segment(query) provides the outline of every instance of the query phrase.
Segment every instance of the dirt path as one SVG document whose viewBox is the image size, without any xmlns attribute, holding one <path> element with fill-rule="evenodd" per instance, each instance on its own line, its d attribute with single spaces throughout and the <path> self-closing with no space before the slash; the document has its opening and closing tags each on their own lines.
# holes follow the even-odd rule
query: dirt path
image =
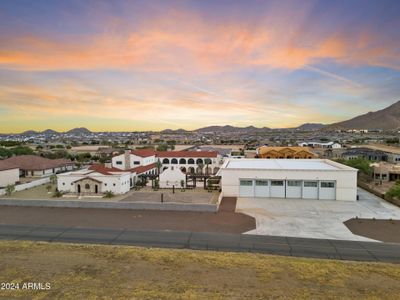
<svg viewBox="0 0 400 300">
<path fill-rule="evenodd" d="M 220 211 L 216 213 L 197 212 L 165 211 L 137 210 L 109 209 L 73 208 L 26 207 L 0 206 L 0 224 L 44 225 L 88 227 L 95 228 L 121 228 L 143 230 L 170 230 L 185 231 L 208 232 L 242 233 L 251 230 L 255 228 L 255 219 L 247 215 L 230 211 Z"/>
</svg>

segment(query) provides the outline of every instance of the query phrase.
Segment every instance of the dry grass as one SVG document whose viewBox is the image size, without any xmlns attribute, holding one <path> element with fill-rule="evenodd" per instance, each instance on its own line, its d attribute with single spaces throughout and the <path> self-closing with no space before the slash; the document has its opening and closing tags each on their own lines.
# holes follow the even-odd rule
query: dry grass
<svg viewBox="0 0 400 300">
<path fill-rule="evenodd" d="M 115 246 L 60 244 L 56 244 L 12 241 L 14 242 L 0 242 L 0 282 L 50 282 L 52 288 L 48 291 L 0 291 L 0 298 L 43 299 L 259 299 L 274 298 L 297 299 L 360 299 L 397 299 L 400 292 L 400 266 L 392 264 L 348 262 L 339 261 L 284 257 L 257 254 L 177 250 Z"/>
</svg>

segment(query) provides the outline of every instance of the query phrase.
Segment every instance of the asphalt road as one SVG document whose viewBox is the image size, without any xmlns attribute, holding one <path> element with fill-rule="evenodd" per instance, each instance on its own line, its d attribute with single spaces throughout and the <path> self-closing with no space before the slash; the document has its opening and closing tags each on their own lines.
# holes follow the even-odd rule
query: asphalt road
<svg viewBox="0 0 400 300">
<path fill-rule="evenodd" d="M 240 234 L 212 233 L 174 231 L 145 231 L 118 229 L 110 229 L 44 226 L 22 225 L 0 225 L 0 240 L 23 240 L 57 242 L 86 243 L 120 245 L 129 245 L 151 247 L 174 248 L 202 250 L 250 252 L 302 257 L 323 258 L 331 259 L 365 261 L 374 261 L 400 263 L 400 244 L 318 239 L 297 238 Z"/>
</svg>

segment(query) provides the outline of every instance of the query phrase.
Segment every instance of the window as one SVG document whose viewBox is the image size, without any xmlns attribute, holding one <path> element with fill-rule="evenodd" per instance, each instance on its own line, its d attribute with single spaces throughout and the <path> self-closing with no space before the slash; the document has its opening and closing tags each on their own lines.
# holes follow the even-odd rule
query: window
<svg viewBox="0 0 400 300">
<path fill-rule="evenodd" d="M 321 188 L 333 188 L 335 187 L 335 183 L 333 182 L 321 182 Z"/>
<path fill-rule="evenodd" d="M 107 186 L 107 183 L 103 184 L 106 186 Z"/>
<path fill-rule="evenodd" d="M 282 181 L 271 181 L 271 186 L 283 186 L 284 184 L 284 182 Z"/>
<path fill-rule="evenodd" d="M 240 185 L 243 186 L 251 186 L 253 185 L 253 181 L 251 180 L 240 180 Z"/>
<path fill-rule="evenodd" d="M 63 185 L 65 185 L 65 183 L 63 181 Z"/>
<path fill-rule="evenodd" d="M 134 165 L 140 165 L 140 161 L 134 161 L 134 163 L 133 161 Z"/>
<path fill-rule="evenodd" d="M 297 187 L 301 186 L 301 181 L 290 180 L 287 182 L 288 186 L 293 187 Z"/>
<path fill-rule="evenodd" d="M 122 165 L 122 161 L 116 161 L 117 166 L 118 165 Z"/>
<path fill-rule="evenodd" d="M 304 181 L 304 187 L 317 187 L 317 181 Z"/>
<path fill-rule="evenodd" d="M 90 185 L 89 184 L 85 184 L 85 189 L 89 190 L 90 189 Z"/>
<path fill-rule="evenodd" d="M 268 186 L 268 180 L 256 180 L 256 186 Z"/>
<path fill-rule="evenodd" d="M 114 186 L 116 186 L 115 182 L 113 185 Z"/>
<path fill-rule="evenodd" d="M 178 160 L 175 158 L 174 157 L 171 161 L 171 164 L 178 164 Z"/>
</svg>

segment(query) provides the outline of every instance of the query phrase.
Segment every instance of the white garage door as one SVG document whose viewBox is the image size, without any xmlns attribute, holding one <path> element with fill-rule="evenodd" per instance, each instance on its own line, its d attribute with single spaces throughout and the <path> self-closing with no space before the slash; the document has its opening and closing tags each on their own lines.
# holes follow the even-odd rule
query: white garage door
<svg viewBox="0 0 400 300">
<path fill-rule="evenodd" d="M 304 181 L 303 186 L 303 198 L 306 199 L 318 199 L 318 181 Z"/>
<path fill-rule="evenodd" d="M 256 180 L 255 183 L 255 197 L 269 197 L 269 181 L 267 180 Z"/>
<path fill-rule="evenodd" d="M 296 199 L 302 198 L 302 181 L 298 180 L 288 180 L 286 183 L 286 198 L 298 198 Z"/>
<path fill-rule="evenodd" d="M 285 182 L 282 180 L 271 180 L 270 193 L 270 197 L 273 198 L 285 198 Z"/>
<path fill-rule="evenodd" d="M 239 196 L 242 197 L 254 197 L 254 191 L 253 180 L 245 179 L 240 179 L 239 190 Z"/>
<path fill-rule="evenodd" d="M 336 182 L 334 181 L 321 181 L 320 184 L 319 198 L 321 199 L 328 200 L 335 200 L 336 198 Z"/>
</svg>

